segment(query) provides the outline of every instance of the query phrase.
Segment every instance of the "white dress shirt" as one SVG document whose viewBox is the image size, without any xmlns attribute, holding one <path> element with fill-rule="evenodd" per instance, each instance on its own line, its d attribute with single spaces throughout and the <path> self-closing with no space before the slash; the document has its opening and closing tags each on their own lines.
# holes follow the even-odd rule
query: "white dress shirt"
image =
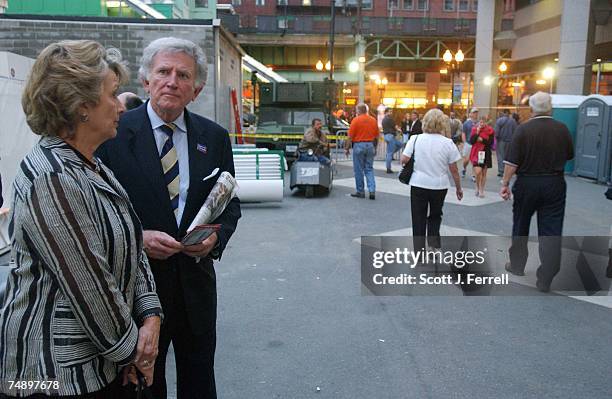
<svg viewBox="0 0 612 399">
<path fill-rule="evenodd" d="M 184 118 L 184 112 L 182 112 L 177 119 L 173 121 L 177 128 L 174 132 L 172 137 L 174 146 L 176 149 L 179 166 L 179 177 L 180 181 L 179 188 L 179 198 L 178 211 L 176 216 L 177 226 L 180 224 L 187 196 L 189 185 L 189 168 L 188 145 L 188 141 L 186 124 Z M 156 114 L 151 105 L 150 100 L 147 103 L 147 110 L 159 155 L 168 137 L 168 136 L 160 127 L 166 123 Z"/>
</svg>

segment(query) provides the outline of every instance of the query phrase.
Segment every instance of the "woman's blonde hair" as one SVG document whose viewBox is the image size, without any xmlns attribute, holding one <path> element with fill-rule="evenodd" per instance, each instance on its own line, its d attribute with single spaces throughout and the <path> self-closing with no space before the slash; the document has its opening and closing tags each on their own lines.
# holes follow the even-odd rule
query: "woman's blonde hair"
<svg viewBox="0 0 612 399">
<path fill-rule="evenodd" d="M 104 78 L 109 70 L 113 71 L 119 79 L 120 84 L 124 84 L 128 78 L 128 72 L 121 60 L 121 53 L 116 49 L 112 48 L 106 49 L 98 42 L 86 40 L 70 40 L 51 44 L 44 49 L 37 58 L 32 68 L 22 96 L 22 106 L 26 116 L 26 121 L 34 133 L 46 136 L 58 136 L 63 130 L 67 131 L 69 137 L 73 135 L 79 117 L 78 113 L 79 107 L 86 104 L 95 105 L 99 103 Z"/>
<path fill-rule="evenodd" d="M 450 137 L 450 118 L 437 108 L 433 108 L 426 113 L 423 118 L 422 123 L 422 129 L 424 133 L 435 133 L 444 135 L 446 137 Z"/>
</svg>

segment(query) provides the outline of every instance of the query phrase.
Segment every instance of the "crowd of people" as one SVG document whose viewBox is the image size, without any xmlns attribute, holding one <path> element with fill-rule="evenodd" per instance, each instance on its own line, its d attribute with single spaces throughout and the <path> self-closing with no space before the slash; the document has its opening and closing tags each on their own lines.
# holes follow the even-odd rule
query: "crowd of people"
<svg viewBox="0 0 612 399">
<path fill-rule="evenodd" d="M 414 248 L 440 248 L 440 229 L 445 198 L 453 180 L 458 201 L 463 199 L 462 177 L 466 177 L 468 164 L 472 166 L 475 195 L 480 198 L 484 197 L 488 171 L 493 165 L 493 150 L 497 152 L 498 175 L 501 179 L 500 196 L 506 201 L 514 194 L 512 240 L 507 272 L 523 276 L 527 255 L 527 241 L 531 219 L 536 212 L 539 232 L 541 265 L 537 272 L 537 288 L 544 292 L 549 291 L 552 280 L 559 270 L 566 191 L 564 176 L 565 163 L 573 158 L 573 144 L 568 128 L 562 123 L 551 118 L 552 103 L 550 94 L 539 92 L 531 96 L 529 102 L 533 117 L 522 124 L 505 109 L 493 125 L 487 115 L 479 116 L 478 108 L 472 108 L 467 119 L 462 124 L 452 111 L 448 117 L 438 107 L 427 111 L 421 121 L 417 112 L 412 112 L 403 119 L 400 126 L 395 123 L 390 109 L 386 109 L 382 124 L 382 132 L 387 148 L 385 160 L 387 172 L 391 172 L 391 160 L 394 153 L 402 148 L 401 164 L 406 166 L 412 159 L 413 171 L 410 181 L 410 194 Z M 375 146 L 380 137 L 376 119 L 368 114 L 367 104 L 360 104 L 356 107 L 358 116 L 351 123 L 345 148 L 347 155 L 352 147 L 356 192 L 349 195 L 358 198 L 365 198 L 364 176 L 366 180 L 370 199 L 375 199 L 376 184 L 373 169 Z M 510 182 L 515 174 L 516 179 L 511 191 Z M 463 167 L 460 175 L 458 163 Z M 406 138 L 403 144 L 399 137 Z"/>
<path fill-rule="evenodd" d="M 471 165 L 471 177 L 475 187 L 475 196 L 481 198 L 485 198 L 488 171 L 493 167 L 493 151 L 495 151 L 497 160 L 497 177 L 502 177 L 504 166 L 503 162 L 518 125 L 518 113 L 511 114 L 508 109 L 504 109 L 496 121 L 492 121 L 487 114 L 479 117 L 479 108 L 472 108 L 464 122 L 457 118 L 455 111 L 450 111 L 448 118 L 449 128 L 439 133 L 453 142 L 462 156 L 462 168 L 460 172 L 461 177 L 465 178 Z M 392 168 L 393 160 L 400 151 L 406 148 L 410 138 L 415 137 L 425 132 L 419 112 L 415 110 L 405 114 L 398 124 L 394 114 L 394 110 L 387 107 L 378 127 L 373 126 L 377 118 L 368 119 L 369 109 L 366 104 L 359 104 L 355 111 L 356 117 L 350 120 L 349 136 L 357 135 L 356 139 L 345 142 L 347 151 L 353 143 L 371 142 L 373 145 L 371 158 L 361 156 L 368 153 L 358 148 L 356 160 L 362 160 L 354 166 L 356 176 L 372 180 L 367 186 L 375 190 L 373 179 L 373 162 L 380 132 L 385 142 L 385 161 L 386 173 L 390 174 L 397 173 Z M 356 181 L 356 192 L 354 196 L 361 198 L 365 196 L 362 184 Z M 312 139 L 312 133 L 307 132 L 301 146 L 305 148 L 305 142 Z M 368 190 L 372 198 L 375 198 L 375 191 Z M 363 127 L 366 119 L 369 128 Z M 347 115 L 344 110 L 342 115 Z"/>
</svg>

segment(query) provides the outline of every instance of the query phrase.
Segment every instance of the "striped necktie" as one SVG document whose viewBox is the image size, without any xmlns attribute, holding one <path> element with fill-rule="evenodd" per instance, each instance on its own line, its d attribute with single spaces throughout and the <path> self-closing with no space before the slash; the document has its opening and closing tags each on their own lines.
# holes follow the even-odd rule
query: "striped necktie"
<svg viewBox="0 0 612 399">
<path fill-rule="evenodd" d="M 171 207 L 176 217 L 178 213 L 179 195 L 179 166 L 177 153 L 173 141 L 173 134 L 177 127 L 174 123 L 169 123 L 161 126 L 160 128 L 168 137 L 163 146 L 160 156 L 165 181 L 168 191 L 171 203 Z"/>
</svg>

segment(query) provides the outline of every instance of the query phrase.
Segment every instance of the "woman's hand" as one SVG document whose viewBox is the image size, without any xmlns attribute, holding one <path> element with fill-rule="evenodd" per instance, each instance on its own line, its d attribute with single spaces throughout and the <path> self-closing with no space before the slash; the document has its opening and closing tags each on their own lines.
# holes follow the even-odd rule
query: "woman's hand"
<svg viewBox="0 0 612 399">
<path fill-rule="evenodd" d="M 158 344 L 161 321 L 158 316 L 153 316 L 145 319 L 143 325 L 139 330 L 139 336 L 137 346 L 137 352 L 134 364 L 143 374 L 147 381 L 147 385 L 151 385 L 153 381 L 153 372 L 156 358 L 158 354 Z"/>
<path fill-rule="evenodd" d="M 135 385 L 138 385 L 138 381 L 137 377 L 136 368 L 134 365 L 129 365 L 124 368 L 122 373 L 123 377 L 122 381 L 122 385 L 125 386 L 129 383 L 131 383 Z"/>
</svg>

